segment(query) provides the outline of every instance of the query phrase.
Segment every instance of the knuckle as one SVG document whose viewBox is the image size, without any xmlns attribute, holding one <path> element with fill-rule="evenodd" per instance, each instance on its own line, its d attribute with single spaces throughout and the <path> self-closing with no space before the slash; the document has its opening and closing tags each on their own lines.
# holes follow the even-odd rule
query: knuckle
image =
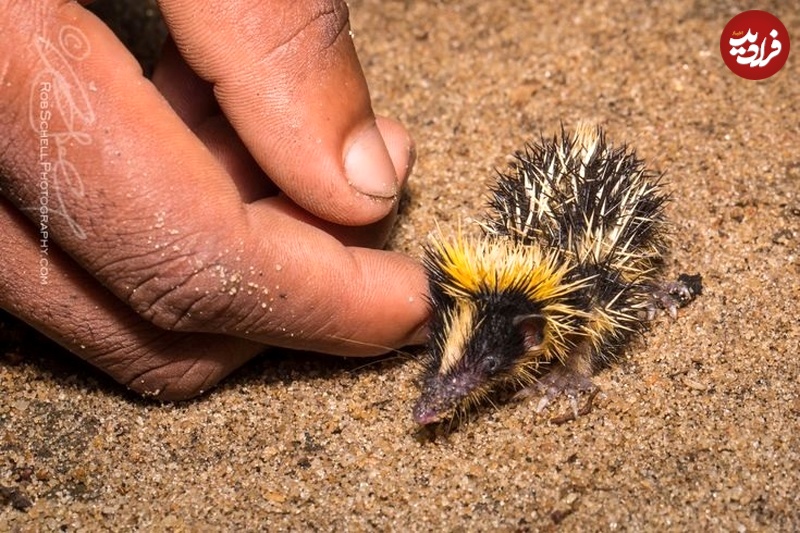
<svg viewBox="0 0 800 533">
<path fill-rule="evenodd" d="M 193 332 L 224 329 L 232 319 L 229 312 L 236 297 L 236 292 L 228 288 L 231 276 L 221 264 L 221 254 L 215 255 L 207 250 L 218 249 L 213 246 L 199 246 L 185 243 L 168 245 L 141 255 L 119 259 L 105 265 L 98 272 L 111 286 L 119 288 L 119 294 L 140 317 L 164 330 Z M 182 252 L 185 247 L 194 252 Z"/>
<path fill-rule="evenodd" d="M 103 370 L 115 380 L 143 397 L 166 400 L 188 399 L 210 389 L 222 375 L 214 366 L 213 358 L 209 358 L 204 349 L 209 343 L 195 343 L 190 336 L 156 331 L 150 327 L 138 328 L 136 336 L 124 330 L 111 330 L 97 336 L 95 332 L 82 332 L 84 341 L 89 348 L 89 353 L 79 353 L 89 363 Z"/>
<path fill-rule="evenodd" d="M 302 7 L 291 16 L 286 26 L 279 44 L 276 49 L 285 47 L 290 48 L 298 44 L 302 47 L 311 47 L 321 51 L 332 47 L 349 23 L 349 11 L 345 2 L 338 0 L 319 0 L 314 2 L 304 3 L 298 3 Z"/>
<path fill-rule="evenodd" d="M 108 336 L 96 338 L 94 343 L 88 342 L 90 355 L 80 354 L 90 363 L 98 367 L 132 391 L 147 398 L 171 401 L 185 400 L 208 392 L 222 379 L 237 367 L 263 349 L 262 345 L 218 335 L 173 333 L 158 330 L 147 324 L 142 323 L 132 328 L 109 332 Z"/>
<path fill-rule="evenodd" d="M 232 304 L 233 296 L 212 287 L 208 278 L 213 277 L 213 268 L 207 270 L 178 272 L 171 275 L 155 276 L 145 280 L 133 291 L 130 302 L 134 309 L 146 320 L 162 329 L 173 331 L 193 332 L 202 331 L 224 327 L 224 319 Z"/>
<path fill-rule="evenodd" d="M 131 390 L 147 398 L 171 401 L 187 400 L 203 393 L 211 387 L 206 376 L 186 374 L 186 361 L 180 361 L 149 370 L 128 381 L 125 385 Z"/>
<path fill-rule="evenodd" d="M 346 3 L 337 1 L 324 1 L 318 3 L 317 10 L 313 12 L 308 24 L 308 28 L 317 33 L 321 37 L 319 41 L 323 46 L 328 47 L 332 46 L 349 24 L 349 13 Z"/>
<path fill-rule="evenodd" d="M 155 336 L 148 345 L 137 345 L 134 350 L 116 354 L 116 365 L 103 365 L 120 383 L 125 385 L 131 390 L 147 398 L 172 401 L 184 400 L 203 394 L 215 386 L 230 370 L 218 356 L 218 352 L 223 346 L 217 341 L 195 336 L 170 333 L 162 333 Z"/>
<path fill-rule="evenodd" d="M 170 401 L 177 401 L 189 399 L 202 394 L 210 389 L 217 381 L 213 378 L 214 370 L 205 368 L 200 360 L 180 360 L 169 362 L 157 367 L 151 368 L 127 380 L 124 384 L 131 390 L 147 398 Z"/>
</svg>

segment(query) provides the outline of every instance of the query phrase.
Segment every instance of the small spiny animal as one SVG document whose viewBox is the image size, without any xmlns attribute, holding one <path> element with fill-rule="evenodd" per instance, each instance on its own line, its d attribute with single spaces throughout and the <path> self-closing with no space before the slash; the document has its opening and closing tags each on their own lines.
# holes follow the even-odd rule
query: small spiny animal
<svg viewBox="0 0 800 533">
<path fill-rule="evenodd" d="M 577 393 L 594 390 L 591 375 L 614 360 L 631 337 L 641 332 L 660 306 L 676 317 L 676 311 L 701 292 L 701 276 L 681 275 L 678 282 L 664 283 L 658 279 L 668 243 L 664 208 L 667 196 L 662 189 L 660 175 L 648 169 L 631 149 L 610 145 L 601 128 L 582 125 L 572 135 L 565 132 L 517 152 L 509 171 L 501 174 L 492 191 L 488 216 L 481 224 L 483 236 L 471 238 L 460 233 L 451 241 L 434 236 L 426 247 L 424 263 L 429 279 L 432 314 L 428 352 L 423 361 L 422 393 L 413 410 L 414 420 L 423 425 L 442 420 L 479 402 L 500 385 L 521 387 L 521 395 L 542 394 L 539 410 L 562 392 L 572 399 L 575 412 Z"/>
</svg>

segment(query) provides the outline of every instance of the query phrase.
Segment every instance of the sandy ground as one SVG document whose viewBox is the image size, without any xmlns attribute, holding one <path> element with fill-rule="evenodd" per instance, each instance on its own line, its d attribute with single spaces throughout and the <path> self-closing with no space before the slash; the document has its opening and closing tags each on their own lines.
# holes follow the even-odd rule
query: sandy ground
<svg viewBox="0 0 800 533">
<path fill-rule="evenodd" d="M 352 0 L 351 13 L 356 40 L 379 112 L 400 117 L 414 133 L 419 147 L 417 167 L 391 247 L 418 256 L 426 235 L 438 222 L 446 233 L 482 210 L 486 184 L 527 139 L 585 120 L 604 123 L 613 139 L 630 143 L 656 168 L 666 171 L 675 200 L 668 209 L 678 237 L 669 266 L 670 273 L 699 271 L 704 275 L 705 293 L 675 321 L 662 317 L 627 353 L 624 361 L 596 377 L 604 392 L 591 413 L 559 426 L 549 420 L 567 408 L 563 403 L 538 416 L 530 403 L 511 403 L 482 411 L 452 432 L 418 433 L 410 417 L 418 365 L 403 357 L 363 367 L 363 362 L 277 353 L 250 364 L 205 398 L 175 406 L 141 401 L 52 346 L 24 333 L 22 352 L 0 358 L 0 530 L 96 530 L 102 528 L 156 530 L 566 530 L 788 531 L 800 529 L 800 324 L 798 318 L 800 291 L 800 8 L 787 1 L 762 4 L 787 25 L 795 47 L 784 70 L 771 79 L 755 83 L 734 77 L 720 60 L 719 38 L 726 21 L 750 4 L 694 1 L 549 3 L 497 1 L 432 2 Z M 4 318 L 6 338 L 16 327 Z"/>
</svg>

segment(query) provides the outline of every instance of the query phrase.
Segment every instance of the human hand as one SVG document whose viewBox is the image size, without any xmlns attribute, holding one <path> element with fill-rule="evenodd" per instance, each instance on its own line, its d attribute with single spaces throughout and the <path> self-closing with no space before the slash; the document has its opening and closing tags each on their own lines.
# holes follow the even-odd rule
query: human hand
<svg viewBox="0 0 800 533">
<path fill-rule="evenodd" d="M 228 2 L 164 0 L 161 6 L 176 45 L 168 43 L 151 82 L 143 78 L 138 64 L 102 23 L 77 3 L 48 2 L 40 9 L 14 2 L 4 11 L 0 97 L 5 134 L 0 141 L 0 243 L 4 264 L 0 277 L 0 305 L 135 391 L 165 399 L 187 398 L 208 389 L 268 345 L 347 355 L 371 355 L 417 341 L 426 317 L 424 274 L 416 263 L 400 254 L 370 249 L 384 244 L 396 211 L 397 198 L 413 163 L 413 142 L 400 124 L 373 116 L 367 87 L 350 38 L 346 3 L 237 0 Z"/>
</svg>

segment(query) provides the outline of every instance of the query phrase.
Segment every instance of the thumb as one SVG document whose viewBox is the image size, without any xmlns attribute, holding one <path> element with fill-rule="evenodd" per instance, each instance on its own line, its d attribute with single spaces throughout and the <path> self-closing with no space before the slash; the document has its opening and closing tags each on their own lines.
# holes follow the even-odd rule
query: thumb
<svg viewBox="0 0 800 533">
<path fill-rule="evenodd" d="M 162 9 L 177 45 L 188 62 L 199 75 L 212 83 L 220 106 L 255 159 L 277 185 L 297 204 L 322 219 L 345 225 L 364 225 L 381 219 L 391 212 L 397 199 L 399 181 L 394 167 L 406 168 L 411 152 L 411 141 L 406 134 L 404 160 L 393 162 L 375 122 L 367 86 L 350 36 L 349 15 L 346 2 L 336 0 L 304 2 L 244 0 L 206 3 L 201 10 L 194 1 L 174 0 L 162 2 Z M 219 42 L 232 42 L 237 46 L 219 46 Z"/>
</svg>

